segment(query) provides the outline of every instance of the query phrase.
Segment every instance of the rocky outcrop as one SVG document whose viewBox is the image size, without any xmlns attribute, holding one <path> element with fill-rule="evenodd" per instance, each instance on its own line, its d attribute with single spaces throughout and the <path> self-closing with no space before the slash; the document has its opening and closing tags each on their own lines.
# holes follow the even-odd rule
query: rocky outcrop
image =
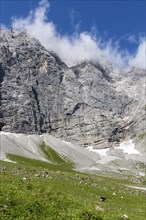
<svg viewBox="0 0 146 220">
<path fill-rule="evenodd" d="M 141 69 L 134 69 L 127 73 L 120 73 L 107 66 L 103 66 L 98 63 L 84 62 L 73 67 L 67 67 L 60 59 L 57 55 L 52 52 L 46 50 L 36 39 L 31 38 L 25 33 L 6 31 L 1 31 L 0 42 L 0 102 L 1 106 L 0 117 L 0 130 L 20 133 L 35 133 L 39 134 L 44 133 L 48 133 L 74 143 L 85 146 L 92 145 L 96 147 L 107 147 L 116 143 L 127 136 L 134 136 L 139 132 L 143 131 L 145 127 L 145 110 L 144 87 L 145 72 Z"/>
</svg>

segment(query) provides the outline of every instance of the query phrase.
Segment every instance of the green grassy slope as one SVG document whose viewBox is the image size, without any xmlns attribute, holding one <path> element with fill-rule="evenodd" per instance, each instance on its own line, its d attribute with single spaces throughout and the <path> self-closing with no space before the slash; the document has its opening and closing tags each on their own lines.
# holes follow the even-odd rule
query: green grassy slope
<svg viewBox="0 0 146 220">
<path fill-rule="evenodd" d="M 49 146 L 44 143 L 46 142 L 42 142 L 39 146 L 44 154 L 47 160 L 48 159 L 51 163 L 60 165 L 66 167 L 73 168 L 74 166 L 73 162 L 72 162 L 67 158 L 63 157 L 60 155 L 54 150 Z"/>
<path fill-rule="evenodd" d="M 124 214 L 128 215 L 129 219 L 134 220 L 145 220 L 145 195 L 143 191 L 128 188 L 124 185 L 130 185 L 129 181 L 112 179 L 104 177 L 100 177 L 93 175 L 85 174 L 74 171 L 70 166 L 65 164 L 57 158 L 58 164 L 55 159 L 54 164 L 51 164 L 14 155 L 9 155 L 9 159 L 17 161 L 17 163 L 0 162 L 1 168 L 1 183 L 0 204 L 1 220 L 13 220 L 11 219 L 20 220 L 58 220 L 87 220 L 91 219 L 96 220 L 120 220 Z M 99 196 L 104 196 L 107 198 L 105 202 L 99 202 Z M 104 210 L 96 210 L 97 205 Z M 56 158 L 56 154 L 53 152 L 51 157 Z M 117 195 L 113 195 L 114 192 Z"/>
</svg>

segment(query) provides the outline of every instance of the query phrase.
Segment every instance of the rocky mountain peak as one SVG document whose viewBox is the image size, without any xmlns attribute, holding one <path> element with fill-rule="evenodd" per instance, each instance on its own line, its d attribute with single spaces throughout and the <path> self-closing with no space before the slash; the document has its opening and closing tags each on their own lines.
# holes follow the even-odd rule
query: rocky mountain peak
<svg viewBox="0 0 146 220">
<path fill-rule="evenodd" d="M 84 62 L 72 67 L 69 67 L 61 61 L 57 54 L 46 50 L 36 39 L 29 37 L 25 32 L 7 31 L 1 31 L 0 36 L 0 102 L 1 106 L 0 117 L 0 130 L 20 133 L 49 133 L 55 136 L 74 143 L 85 146 L 92 145 L 95 147 L 107 147 L 112 145 L 129 136 L 135 136 L 144 129 L 145 116 L 144 101 L 144 87 L 145 71 L 142 69 L 133 69 L 129 72 L 118 75 L 110 64 L 104 66 L 99 63 L 88 62 Z"/>
</svg>

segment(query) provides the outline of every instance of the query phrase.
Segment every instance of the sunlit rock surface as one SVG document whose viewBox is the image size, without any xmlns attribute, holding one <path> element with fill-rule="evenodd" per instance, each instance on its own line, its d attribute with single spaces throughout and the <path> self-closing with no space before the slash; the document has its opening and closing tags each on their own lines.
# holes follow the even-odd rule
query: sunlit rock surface
<svg viewBox="0 0 146 220">
<path fill-rule="evenodd" d="M 114 70 L 110 65 L 104 66 L 98 63 L 84 62 L 73 67 L 69 67 L 61 61 L 59 57 L 52 52 L 48 51 L 36 40 L 28 36 L 23 31 L 22 33 L 11 31 L 1 31 L 0 36 L 0 116 L 0 131 L 30 134 L 39 134 L 48 133 L 54 136 L 70 142 L 79 146 L 93 146 L 93 148 L 107 148 L 117 146 L 127 137 L 134 138 L 143 133 L 145 128 L 145 71 L 142 69 L 134 68 L 126 72 Z"/>
</svg>

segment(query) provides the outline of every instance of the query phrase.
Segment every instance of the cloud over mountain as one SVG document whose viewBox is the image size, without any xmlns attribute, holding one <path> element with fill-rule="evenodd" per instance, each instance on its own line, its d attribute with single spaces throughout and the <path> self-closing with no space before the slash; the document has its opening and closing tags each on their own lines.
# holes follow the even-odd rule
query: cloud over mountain
<svg viewBox="0 0 146 220">
<path fill-rule="evenodd" d="M 70 66 L 83 61 L 88 60 L 95 61 L 99 61 L 102 63 L 111 62 L 113 66 L 124 69 L 134 66 L 138 67 L 145 68 L 146 64 L 145 65 L 146 43 L 146 38 L 144 37 L 139 38 L 139 45 L 136 52 L 133 55 L 126 50 L 121 50 L 117 42 L 113 42 L 110 38 L 108 41 L 103 41 L 100 36 L 96 36 L 93 32 L 81 32 L 75 31 L 71 36 L 65 35 L 60 34 L 53 22 L 48 20 L 47 16 L 47 12 L 50 6 L 48 0 L 42 0 L 39 4 L 38 8 L 34 9 L 35 10 L 29 12 L 28 16 L 24 18 L 13 18 L 12 23 L 12 28 L 17 29 L 26 30 L 30 35 L 38 39 L 44 47 L 45 47 L 49 50 L 56 52 L 65 63 Z"/>
</svg>

